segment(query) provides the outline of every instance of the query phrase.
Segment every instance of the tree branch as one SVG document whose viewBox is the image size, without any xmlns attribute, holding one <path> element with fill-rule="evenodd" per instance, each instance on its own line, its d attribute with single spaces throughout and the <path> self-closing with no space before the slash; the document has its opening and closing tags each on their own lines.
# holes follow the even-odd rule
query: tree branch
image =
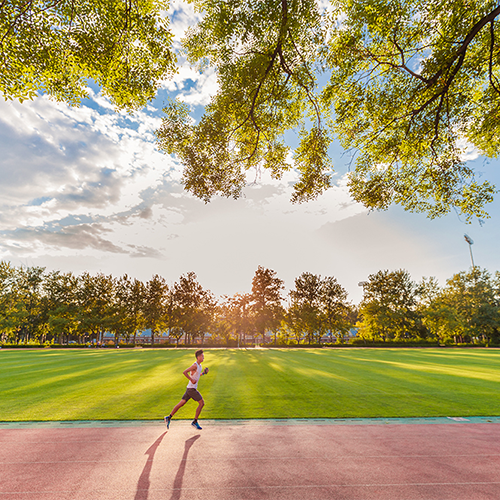
<svg viewBox="0 0 500 500">
<path fill-rule="evenodd" d="M 318 124 L 318 128 L 322 127 L 321 126 L 321 115 L 316 101 L 311 95 L 311 93 L 308 87 L 298 80 L 297 81 L 298 85 L 305 90 L 308 99 L 315 109 Z M 314 82 L 314 79 L 310 73 L 308 68 L 306 62 L 302 56 L 296 45 L 294 40 L 289 30 L 287 30 L 290 39 L 294 48 L 302 62 L 307 73 L 311 81 Z M 280 53 L 280 60 L 282 61 L 282 66 L 285 70 L 285 66 L 283 66 L 286 62 L 281 52 Z M 289 69 L 290 73 L 288 74 L 292 75 L 292 73 Z"/>
<path fill-rule="evenodd" d="M 447 92 L 446 92 L 441 93 L 441 94 L 434 122 L 434 136 L 430 144 L 430 147 L 434 155 L 437 156 L 436 151 L 435 153 L 434 145 L 439 135 L 439 125 L 441 112 L 443 103 L 445 96 L 447 96 Z"/>
<path fill-rule="evenodd" d="M 287 4 L 287 0 L 281 0 L 282 10 L 282 18 L 278 42 L 272 54 L 263 76 L 260 81 L 255 91 L 248 114 L 244 121 L 234 129 L 231 131 L 231 136 L 251 118 L 254 127 L 257 132 L 257 137 L 255 142 L 255 146 L 252 152 L 245 160 L 246 161 L 253 157 L 257 150 L 260 137 L 261 130 L 256 121 L 254 112 L 257 104 L 257 99 L 260 93 L 262 87 L 274 65 L 277 56 L 281 53 L 282 47 L 282 40 L 285 33 L 286 33 L 288 20 Z"/>
<path fill-rule="evenodd" d="M 437 71 L 433 77 L 429 79 L 428 88 L 436 83 L 440 76 L 453 65 L 458 56 L 462 61 L 462 63 L 469 45 L 484 26 L 494 20 L 500 13 L 500 4 L 499 6 L 476 23 L 471 30 L 462 43 L 462 44 L 455 54 L 451 57 L 449 61 L 444 67 Z"/>
<path fill-rule="evenodd" d="M 500 94 L 500 90 L 495 86 L 494 79 L 495 78 L 493 74 L 493 61 L 494 39 L 494 21 L 493 19 L 490 23 L 490 35 L 491 43 L 490 41 L 489 62 L 489 79 L 490 83 L 495 91 L 499 94 Z"/>
<path fill-rule="evenodd" d="M 402 69 L 408 72 L 410 75 L 427 83 L 428 80 L 421 75 L 417 73 L 416 73 L 409 68 L 407 67 L 404 55 L 404 51 L 403 50 L 399 45 L 396 39 L 396 32 L 394 32 L 394 34 L 393 41 L 395 46 L 399 52 L 401 56 L 401 60 L 402 64 L 400 65 L 394 65 L 394 67 Z"/>
<path fill-rule="evenodd" d="M 20 11 L 19 15 L 15 17 L 13 21 L 10 25 L 5 34 L 3 35 L 1 43 L 3 44 L 3 43 L 10 32 L 15 26 L 17 22 L 25 13 L 30 7 L 32 3 L 33 0 L 28 0 L 20 7 Z"/>
</svg>

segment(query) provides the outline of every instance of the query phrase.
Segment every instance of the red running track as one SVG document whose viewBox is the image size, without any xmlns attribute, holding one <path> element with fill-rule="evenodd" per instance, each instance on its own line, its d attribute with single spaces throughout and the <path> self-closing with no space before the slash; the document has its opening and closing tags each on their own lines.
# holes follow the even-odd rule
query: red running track
<svg viewBox="0 0 500 500">
<path fill-rule="evenodd" d="M 173 421 L 169 431 L 157 424 L 134 427 L 88 428 L 48 428 L 4 429 L 0 431 L 0 500 L 227 500 L 250 499 L 296 500 L 500 500 L 500 424 L 366 425 L 207 425 L 199 432 L 185 422 Z"/>
</svg>

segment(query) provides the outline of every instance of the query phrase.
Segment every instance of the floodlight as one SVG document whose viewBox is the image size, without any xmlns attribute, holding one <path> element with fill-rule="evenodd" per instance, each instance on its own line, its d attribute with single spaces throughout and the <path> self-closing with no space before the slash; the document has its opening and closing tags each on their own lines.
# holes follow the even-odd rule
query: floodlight
<svg viewBox="0 0 500 500">
<path fill-rule="evenodd" d="M 473 270 L 475 267 L 472 251 L 472 244 L 474 243 L 471 237 L 466 234 L 464 234 L 464 238 L 467 243 L 468 243 L 469 247 L 471 260 Z"/>
</svg>

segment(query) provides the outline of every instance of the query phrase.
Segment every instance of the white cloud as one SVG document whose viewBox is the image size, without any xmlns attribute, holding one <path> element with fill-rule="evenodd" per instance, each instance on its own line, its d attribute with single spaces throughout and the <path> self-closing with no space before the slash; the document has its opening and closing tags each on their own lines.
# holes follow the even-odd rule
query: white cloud
<svg viewBox="0 0 500 500">
<path fill-rule="evenodd" d="M 477 148 L 465 138 L 462 138 L 457 141 L 457 146 L 460 148 L 461 152 L 460 158 L 464 161 L 471 161 L 475 160 L 479 158 L 480 154 Z"/>
<path fill-rule="evenodd" d="M 170 179 L 176 183 L 180 177 L 176 165 L 172 160 L 155 149 L 153 133 L 160 123 L 160 118 L 142 111 L 131 116 L 109 112 L 107 106 L 102 107 L 103 98 L 99 95 L 91 95 L 100 108 L 94 110 L 87 106 L 71 108 L 64 104 L 59 104 L 42 97 L 32 102 L 21 104 L 14 102 L 0 104 L 4 147 L 9 152 L 2 160 L 0 167 L 2 182 L 0 186 L 2 230 L 11 230 L 17 227 L 42 227 L 46 224 L 62 219 L 71 214 L 79 213 L 94 219 L 113 216 L 143 203 L 141 193 Z"/>
<path fill-rule="evenodd" d="M 198 81 L 202 77 L 201 73 L 197 71 L 193 68 L 184 60 L 179 63 L 178 71 L 170 80 L 163 82 L 162 88 L 163 88 L 171 92 L 182 90 L 187 84 L 190 81 L 194 83 Z"/>
<path fill-rule="evenodd" d="M 170 3 L 170 7 L 166 14 L 167 14 L 170 19 L 170 29 L 174 36 L 174 40 L 179 43 L 188 28 L 203 18 L 199 12 L 195 12 L 193 3 L 188 3 L 182 0 L 172 0 Z"/>
<path fill-rule="evenodd" d="M 195 85 L 189 89 L 186 93 L 183 92 L 178 95 L 178 99 L 192 105 L 206 105 L 210 102 L 211 98 L 217 91 L 219 87 L 217 80 L 217 75 L 213 69 L 207 69 L 204 73 L 199 75 Z"/>
<path fill-rule="evenodd" d="M 209 67 L 203 74 L 192 67 L 185 61 L 180 64 L 178 73 L 173 76 L 173 78 L 163 83 L 162 88 L 171 92 L 177 92 L 178 99 L 192 105 L 205 105 L 209 103 L 211 98 L 217 91 L 219 87 L 215 70 Z"/>
<path fill-rule="evenodd" d="M 280 232 L 315 231 L 325 223 L 339 220 L 363 210 L 349 201 L 345 183 L 341 183 L 315 202 L 305 205 L 291 206 L 289 201 L 296 175 L 292 170 L 280 181 L 273 180 L 264 172 L 258 184 L 245 188 L 245 198 L 238 200 L 217 199 L 207 205 L 182 190 L 180 168 L 174 160 L 158 152 L 154 146 L 154 131 L 160 122 L 154 106 L 130 116 L 111 112 L 100 94 L 91 94 L 91 103 L 96 109 L 87 106 L 77 109 L 42 98 L 27 104 L 1 104 L 8 123 L 12 116 L 19 116 L 13 127 L 4 123 L 6 130 L 17 139 L 12 145 L 13 157 L 2 163 L 2 175 L 8 178 L 19 158 L 27 159 L 24 175 L 10 179 L 11 201 L 3 203 L 1 228 L 2 236 L 1 255 L 5 258 L 49 259 L 56 256 L 69 258 L 77 253 L 87 260 L 108 259 L 107 255 L 125 255 L 142 258 L 144 262 L 176 262 L 173 268 L 179 273 L 196 268 L 196 261 L 205 266 L 208 259 L 216 263 L 221 256 L 231 265 L 236 266 L 241 254 L 255 246 L 257 234 L 266 235 L 271 245 L 278 248 L 276 237 Z M 210 77 L 198 78 L 199 97 Z M 42 142 L 33 154 L 29 152 L 33 142 L 42 136 Z M 187 95 L 196 96 L 196 88 Z M 43 158 L 37 153 L 44 148 Z M 25 182 L 34 177 L 38 182 Z M 230 235 L 239 235 L 235 241 Z"/>
<path fill-rule="evenodd" d="M 204 106 L 210 102 L 210 98 L 217 92 L 218 86 L 216 74 L 213 68 L 207 69 L 203 73 L 190 66 L 183 54 L 178 53 L 178 71 L 171 79 L 167 80 L 162 83 L 162 88 L 171 92 L 182 92 L 176 96 L 181 100 L 193 106 Z M 193 4 L 184 2 L 181 0 L 175 0 L 171 2 L 169 10 L 167 14 L 171 20 L 170 28 L 174 36 L 174 46 L 179 53 L 181 46 L 180 41 L 184 36 L 187 29 L 194 25 L 202 19 L 202 14 L 194 11 Z"/>
</svg>

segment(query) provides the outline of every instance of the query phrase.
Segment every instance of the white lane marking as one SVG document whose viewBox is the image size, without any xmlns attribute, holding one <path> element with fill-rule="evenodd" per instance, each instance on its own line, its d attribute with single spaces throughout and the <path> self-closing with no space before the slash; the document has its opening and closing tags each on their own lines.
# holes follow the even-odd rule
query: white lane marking
<svg viewBox="0 0 500 500">
<path fill-rule="evenodd" d="M 250 490 L 254 489 L 258 490 L 267 489 L 301 489 L 324 488 L 359 488 L 417 486 L 462 486 L 499 485 L 500 482 L 449 482 L 427 483 L 404 483 L 346 484 L 329 484 L 307 485 L 274 485 L 242 486 L 214 487 L 217 491 L 224 490 Z M 203 487 L 162 488 L 157 488 L 139 489 L 135 488 L 119 490 L 115 488 L 106 490 L 102 489 L 82 490 L 80 492 L 84 491 L 87 493 L 101 493 L 112 492 L 116 493 L 133 491 L 158 492 L 187 491 L 209 491 L 212 489 L 204 485 Z M 32 491 L 28 490 L 26 491 L 0 491 L 0 495 L 23 494 L 36 494 L 75 493 L 75 490 L 41 490 Z"/>
</svg>

